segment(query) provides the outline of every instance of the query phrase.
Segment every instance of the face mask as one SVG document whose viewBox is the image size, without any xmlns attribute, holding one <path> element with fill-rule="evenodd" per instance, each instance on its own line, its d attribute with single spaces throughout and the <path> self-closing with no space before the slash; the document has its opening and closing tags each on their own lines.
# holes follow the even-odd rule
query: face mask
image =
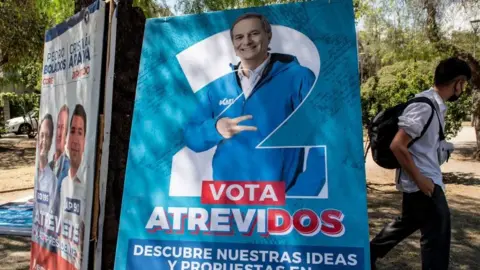
<svg viewBox="0 0 480 270">
<path fill-rule="evenodd" d="M 456 90 L 458 82 L 455 85 L 454 90 L 455 88 L 454 94 L 447 100 L 450 102 L 454 102 L 458 100 L 462 94 L 462 92 L 457 96 L 455 92 L 456 92 Z"/>
<path fill-rule="evenodd" d="M 447 100 L 450 102 L 455 102 L 456 101 L 460 98 L 461 94 L 459 95 L 458 96 L 454 94 L 455 95 L 453 95 Z"/>
</svg>

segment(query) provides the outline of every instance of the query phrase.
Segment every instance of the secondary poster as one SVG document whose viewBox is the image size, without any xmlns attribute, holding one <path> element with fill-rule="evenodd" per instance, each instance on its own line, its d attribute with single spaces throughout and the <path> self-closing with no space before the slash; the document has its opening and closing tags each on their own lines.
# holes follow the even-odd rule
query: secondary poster
<svg viewBox="0 0 480 270">
<path fill-rule="evenodd" d="M 323 1 L 287 4 L 148 20 L 145 29 L 126 173 L 115 269 L 227 270 L 272 269 L 369 269 L 368 228 L 356 38 L 352 1 Z"/>
<path fill-rule="evenodd" d="M 99 104 L 105 11 L 104 2 L 97 1 L 66 21 L 46 31 L 45 39 L 39 120 L 40 124 L 37 139 L 34 205 L 32 233 L 31 269 L 87 269 L 95 163 L 98 110 Z"/>
</svg>

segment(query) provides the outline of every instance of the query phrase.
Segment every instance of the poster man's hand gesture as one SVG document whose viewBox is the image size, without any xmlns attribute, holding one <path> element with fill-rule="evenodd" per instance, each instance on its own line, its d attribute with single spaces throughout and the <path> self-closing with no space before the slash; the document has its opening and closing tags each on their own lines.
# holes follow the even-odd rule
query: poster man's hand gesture
<svg viewBox="0 0 480 270">
<path fill-rule="evenodd" d="M 229 139 L 235 135 L 243 131 L 256 131 L 257 127 L 253 126 L 249 126 L 239 125 L 238 124 L 243 121 L 252 119 L 253 117 L 250 115 L 244 115 L 246 116 L 242 116 L 235 118 L 230 118 L 226 117 L 222 118 L 217 121 L 216 127 L 221 136 L 225 138 L 225 139 Z"/>
</svg>

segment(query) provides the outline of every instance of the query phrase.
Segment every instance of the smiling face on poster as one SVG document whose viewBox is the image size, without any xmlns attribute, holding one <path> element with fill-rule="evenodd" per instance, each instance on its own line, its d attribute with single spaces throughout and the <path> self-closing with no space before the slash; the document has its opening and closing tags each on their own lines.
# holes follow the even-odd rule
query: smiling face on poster
<svg viewBox="0 0 480 270">
<path fill-rule="evenodd" d="M 244 64 L 251 62 L 254 66 L 256 62 L 263 62 L 268 56 L 268 47 L 272 37 L 272 31 L 271 26 L 267 19 L 260 14 L 255 14 L 251 13 L 239 17 L 233 25 L 230 32 L 233 45 L 236 54 Z"/>
<path fill-rule="evenodd" d="M 68 129 L 68 124 L 69 110 L 68 106 L 65 105 L 60 108 L 57 118 L 56 131 L 55 158 L 57 159 L 62 155 L 64 154 L 65 147 Z"/>
<path fill-rule="evenodd" d="M 149 20 L 146 25 L 129 150 L 124 193 L 115 269 L 319 269 L 365 269 L 369 268 L 368 231 L 356 43 L 352 4 L 348 1 L 315 1 L 311 2 L 271 6 Z"/>
</svg>

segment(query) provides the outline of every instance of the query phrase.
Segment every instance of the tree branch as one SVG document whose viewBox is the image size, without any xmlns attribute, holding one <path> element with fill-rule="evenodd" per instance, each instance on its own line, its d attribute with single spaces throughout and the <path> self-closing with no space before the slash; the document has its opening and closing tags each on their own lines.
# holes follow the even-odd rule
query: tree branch
<svg viewBox="0 0 480 270">
<path fill-rule="evenodd" d="M 83 8 L 87 7 L 95 1 L 96 0 L 75 0 L 74 11 L 75 15 L 77 13 Z"/>
<path fill-rule="evenodd" d="M 427 20 L 426 31 L 428 39 L 430 40 L 437 50 L 441 52 L 445 52 L 458 57 L 466 61 L 469 65 L 472 71 L 472 79 L 471 81 L 475 89 L 480 91 L 480 63 L 468 52 L 450 43 L 445 39 L 441 36 L 439 27 L 437 23 L 437 8 L 435 0 L 425 0 L 424 7 L 427 12 Z"/>
<path fill-rule="evenodd" d="M 7 63 L 8 63 L 8 55 L 2 55 L 0 58 L 0 67 Z"/>
</svg>

